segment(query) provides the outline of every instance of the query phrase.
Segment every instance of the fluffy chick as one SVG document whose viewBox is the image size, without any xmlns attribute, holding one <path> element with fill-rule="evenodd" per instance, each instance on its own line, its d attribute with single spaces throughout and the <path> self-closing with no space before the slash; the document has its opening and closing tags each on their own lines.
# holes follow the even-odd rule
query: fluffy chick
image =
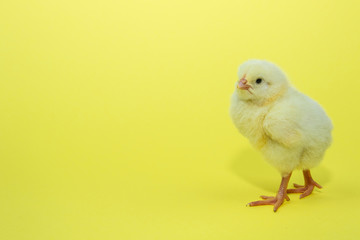
<svg viewBox="0 0 360 240">
<path fill-rule="evenodd" d="M 332 142 L 331 132 L 333 127 L 331 121 L 319 104 L 307 96 L 301 93 L 291 86 L 285 74 L 275 64 L 262 60 L 249 60 L 239 66 L 238 73 L 239 79 L 236 83 L 235 90 L 231 98 L 230 114 L 234 124 L 242 135 L 249 139 L 250 143 L 261 152 L 267 161 L 281 173 L 282 179 L 278 194 L 274 197 L 261 196 L 264 200 L 249 203 L 248 206 L 268 205 L 274 205 L 274 212 L 280 207 L 285 199 L 289 200 L 287 193 L 301 193 L 300 198 L 310 195 L 315 187 L 322 187 L 311 178 L 310 169 L 318 165 L 323 158 L 325 152 Z M 287 189 L 288 184 L 291 174 L 294 169 L 302 169 L 305 181 L 305 186 L 294 184 L 295 189 Z"/>
</svg>

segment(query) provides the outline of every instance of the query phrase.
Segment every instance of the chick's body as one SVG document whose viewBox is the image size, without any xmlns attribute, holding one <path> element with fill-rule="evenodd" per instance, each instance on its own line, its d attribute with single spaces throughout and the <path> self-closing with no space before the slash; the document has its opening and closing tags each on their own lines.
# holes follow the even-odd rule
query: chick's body
<svg viewBox="0 0 360 240">
<path fill-rule="evenodd" d="M 281 173 L 283 177 L 287 176 L 290 178 L 291 172 L 296 169 L 303 169 L 305 177 L 305 171 L 316 166 L 322 159 L 326 150 L 330 145 L 332 140 L 331 135 L 332 125 L 331 121 L 319 104 L 310 98 L 298 91 L 290 85 L 284 73 L 275 65 L 269 62 L 260 60 L 250 60 L 240 66 L 238 75 L 241 79 L 237 82 L 237 86 L 231 98 L 230 114 L 234 124 L 241 134 L 248 138 L 251 144 L 256 148 L 261 151 L 265 159 Z M 276 212 L 278 206 L 274 208 Z"/>
<path fill-rule="evenodd" d="M 275 101 L 264 105 L 258 105 L 250 101 L 242 101 L 235 92 L 231 99 L 231 116 L 235 125 L 241 134 L 248 138 L 252 145 L 263 153 L 266 160 L 283 174 L 287 174 L 296 169 L 309 169 L 314 167 L 321 161 L 324 154 L 331 142 L 331 132 L 332 126 L 331 122 L 319 104 L 300 92 L 290 86 L 285 93 Z"/>
</svg>

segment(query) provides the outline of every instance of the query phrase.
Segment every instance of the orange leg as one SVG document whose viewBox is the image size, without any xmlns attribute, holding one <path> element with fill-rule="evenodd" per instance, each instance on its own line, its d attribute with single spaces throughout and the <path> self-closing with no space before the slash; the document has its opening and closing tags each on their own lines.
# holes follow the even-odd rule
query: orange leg
<svg viewBox="0 0 360 240">
<path fill-rule="evenodd" d="M 280 206 L 281 206 L 285 198 L 288 202 L 290 200 L 288 196 L 286 190 L 291 176 L 291 172 L 290 174 L 284 177 L 282 177 L 282 180 L 277 194 L 275 197 L 267 196 L 260 196 L 263 200 L 256 201 L 248 203 L 247 206 L 252 206 L 269 205 L 273 205 L 274 207 L 273 209 L 275 213 Z"/>
<path fill-rule="evenodd" d="M 311 194 L 315 186 L 316 187 L 321 188 L 323 187 L 313 180 L 311 175 L 310 170 L 303 170 L 304 180 L 305 180 L 305 184 L 304 186 L 302 185 L 294 184 L 295 189 L 289 189 L 288 188 L 287 193 L 302 193 L 299 198 L 303 198 Z"/>
</svg>

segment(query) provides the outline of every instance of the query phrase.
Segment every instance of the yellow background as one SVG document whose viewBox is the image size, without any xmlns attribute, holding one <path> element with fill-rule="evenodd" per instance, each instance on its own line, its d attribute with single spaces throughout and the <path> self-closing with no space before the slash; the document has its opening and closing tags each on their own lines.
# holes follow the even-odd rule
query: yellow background
<svg viewBox="0 0 360 240">
<path fill-rule="evenodd" d="M 117 1 L 113 0 L 85 1 L 9 1 L 0 2 L 0 239 L 48 239 L 84 240 L 125 239 L 168 239 L 356 239 L 360 237 L 359 222 L 360 117 L 359 64 L 360 56 L 359 1 L 166 1 Z M 313 177 L 325 188 L 302 200 L 295 194 L 274 214 L 271 206 L 251 208 L 244 206 L 262 194 L 273 195 L 277 190 L 281 178 L 235 129 L 228 114 L 229 99 L 237 79 L 237 65 L 250 58 L 268 59 L 281 66 L 298 89 L 320 102 L 332 119 L 335 127 L 333 144 L 321 165 L 313 170 Z M 295 172 L 291 182 L 303 183 L 301 172 Z"/>
</svg>

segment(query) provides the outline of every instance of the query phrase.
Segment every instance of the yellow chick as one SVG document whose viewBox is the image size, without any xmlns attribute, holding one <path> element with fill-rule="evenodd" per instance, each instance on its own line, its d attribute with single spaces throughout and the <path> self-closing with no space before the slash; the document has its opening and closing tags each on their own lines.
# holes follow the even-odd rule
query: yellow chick
<svg viewBox="0 0 360 240">
<path fill-rule="evenodd" d="M 301 93 L 291 86 L 286 76 L 279 67 L 267 61 L 261 60 L 249 60 L 242 64 L 238 70 L 239 79 L 236 83 L 236 87 L 231 99 L 230 114 L 234 124 L 242 135 L 249 139 L 250 143 L 263 154 L 264 158 L 281 173 L 282 177 L 281 185 L 275 197 L 260 196 L 263 200 L 251 202 L 247 206 L 274 205 L 274 213 L 281 206 L 285 199 L 290 200 L 286 193 L 301 193 L 300 198 L 310 195 L 315 187 L 322 187 L 311 178 L 310 169 L 318 165 L 323 158 L 325 152 L 332 142 L 331 132 L 333 127 L 331 121 L 319 104 L 307 96 Z M 292 172 L 296 169 L 302 169 L 305 182 L 304 186 L 294 184 L 295 189 L 287 189 Z"/>
</svg>

